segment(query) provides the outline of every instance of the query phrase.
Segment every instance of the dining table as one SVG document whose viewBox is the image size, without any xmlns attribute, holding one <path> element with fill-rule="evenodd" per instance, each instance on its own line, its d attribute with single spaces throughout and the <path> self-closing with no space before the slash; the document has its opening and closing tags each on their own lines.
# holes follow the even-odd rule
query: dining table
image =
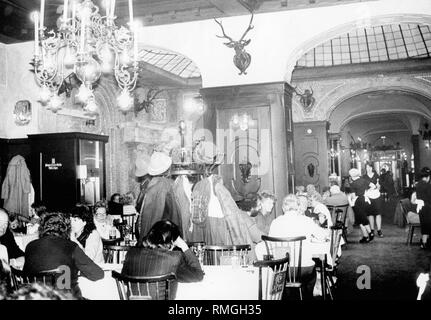
<svg viewBox="0 0 431 320">
<path fill-rule="evenodd" d="M 258 300 L 258 282 L 259 272 L 257 267 L 250 266 L 228 265 L 220 265 L 216 266 L 204 265 L 203 270 L 205 274 L 203 280 L 199 282 L 185 283 L 179 282 L 176 294 L 176 300 Z M 78 281 L 83 297 L 92 300 L 120 300 L 115 279 L 112 276 L 112 271 L 121 272 L 122 264 L 102 264 L 101 266 L 105 273 L 105 277 L 97 281 L 91 281 L 84 277 L 79 277 Z M 265 290 L 266 283 L 263 284 Z"/>
</svg>

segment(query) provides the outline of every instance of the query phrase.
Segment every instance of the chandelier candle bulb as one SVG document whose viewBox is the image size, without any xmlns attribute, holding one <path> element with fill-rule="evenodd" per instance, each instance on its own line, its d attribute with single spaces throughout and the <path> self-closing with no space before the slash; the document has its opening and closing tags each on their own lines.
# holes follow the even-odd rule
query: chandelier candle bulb
<svg viewBox="0 0 431 320">
<path fill-rule="evenodd" d="M 34 50 L 34 54 L 37 58 L 39 55 L 39 14 L 38 12 L 34 12 L 33 16 L 34 20 L 35 31 L 35 41 Z"/>
<path fill-rule="evenodd" d="M 76 16 L 76 0 L 72 0 L 72 23 L 73 37 L 73 41 L 75 38 L 75 34 L 74 30 L 75 32 L 76 22 L 75 23 Z"/>
<path fill-rule="evenodd" d="M 114 19 L 115 5 L 116 0 L 115 2 L 115 0 L 111 0 L 111 10 L 110 8 L 111 19 Z"/>
<path fill-rule="evenodd" d="M 133 1 L 131 0 L 129 0 L 129 11 L 130 23 L 130 27 L 133 28 Z"/>
<path fill-rule="evenodd" d="M 138 26 L 136 25 L 134 25 L 134 54 L 134 60 L 135 62 L 138 61 Z"/>
<path fill-rule="evenodd" d="M 86 18 L 82 17 L 81 23 L 81 27 L 80 44 L 80 50 L 82 54 L 84 52 L 85 38 L 85 32 Z"/>
<path fill-rule="evenodd" d="M 44 21 L 45 5 L 45 0 L 41 0 L 40 21 L 40 30 L 42 30 L 43 32 L 44 26 Z"/>
<path fill-rule="evenodd" d="M 68 7 L 68 0 L 64 0 L 63 13 L 63 24 L 66 25 L 67 23 Z"/>
</svg>

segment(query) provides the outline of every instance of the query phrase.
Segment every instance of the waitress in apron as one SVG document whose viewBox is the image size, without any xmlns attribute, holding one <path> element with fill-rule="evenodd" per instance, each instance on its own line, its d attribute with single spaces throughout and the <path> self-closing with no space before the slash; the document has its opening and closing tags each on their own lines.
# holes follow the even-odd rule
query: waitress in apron
<svg viewBox="0 0 431 320">
<path fill-rule="evenodd" d="M 355 222 L 359 225 L 363 235 L 362 239 L 358 242 L 363 243 L 367 243 L 374 239 L 370 236 L 371 230 L 367 214 L 370 207 L 369 199 L 366 199 L 365 194 L 366 190 L 369 188 L 369 184 L 367 180 L 360 176 L 360 171 L 354 167 L 353 169 L 349 170 L 349 174 L 352 180 L 350 184 L 350 189 L 351 193 L 348 195 L 349 205 L 353 208 L 355 215 Z"/>
<path fill-rule="evenodd" d="M 384 237 L 381 229 L 382 225 L 381 210 L 382 212 L 382 201 L 380 192 L 379 175 L 375 171 L 372 163 L 368 162 L 365 164 L 366 172 L 363 177 L 367 181 L 369 182 L 369 188 L 365 195 L 370 199 L 371 202 L 369 210 L 367 210 L 368 218 L 370 223 L 371 231 L 371 238 L 375 237 L 374 236 L 374 227 L 377 226 L 377 233 L 379 237 Z"/>
</svg>

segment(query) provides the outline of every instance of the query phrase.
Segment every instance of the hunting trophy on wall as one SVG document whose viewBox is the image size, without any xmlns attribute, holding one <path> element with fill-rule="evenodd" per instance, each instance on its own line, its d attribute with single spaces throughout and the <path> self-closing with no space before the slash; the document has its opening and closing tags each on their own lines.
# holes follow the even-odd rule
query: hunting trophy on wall
<svg viewBox="0 0 431 320">
<path fill-rule="evenodd" d="M 251 62 L 251 55 L 243 49 L 251 42 L 251 39 L 245 40 L 243 39 L 249 31 L 254 28 L 252 24 L 254 14 L 252 13 L 248 28 L 246 30 L 242 36 L 238 41 L 234 41 L 231 37 L 227 36 L 225 32 L 221 21 L 214 19 L 216 23 L 220 26 L 223 34 L 223 36 L 215 35 L 220 38 L 225 38 L 229 40 L 229 42 L 224 43 L 227 47 L 232 48 L 236 51 L 233 60 L 234 64 L 240 71 L 239 75 L 247 74 L 245 70 L 248 68 Z"/>
<path fill-rule="evenodd" d="M 140 111 L 144 110 L 148 113 L 150 112 L 150 108 L 151 108 L 154 102 L 154 98 L 155 100 L 159 94 L 163 92 L 163 89 L 153 88 L 149 88 L 146 94 L 146 98 L 140 102 L 138 97 L 135 97 L 134 112 L 136 117 Z"/>
<path fill-rule="evenodd" d="M 308 89 L 305 89 L 303 93 L 298 92 L 296 85 L 294 88 L 295 93 L 299 96 L 299 100 L 302 106 L 306 112 L 310 111 L 314 105 L 315 101 L 315 99 L 313 96 L 313 90 L 312 88 Z"/>
</svg>

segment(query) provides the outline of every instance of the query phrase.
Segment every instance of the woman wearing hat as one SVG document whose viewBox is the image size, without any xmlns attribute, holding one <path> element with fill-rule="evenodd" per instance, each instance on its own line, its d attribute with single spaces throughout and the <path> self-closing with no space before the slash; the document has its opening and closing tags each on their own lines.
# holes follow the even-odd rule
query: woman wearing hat
<svg viewBox="0 0 431 320">
<path fill-rule="evenodd" d="M 431 186 L 430 182 L 431 170 L 427 167 L 423 167 L 420 172 L 421 179 L 416 185 L 416 195 L 417 199 L 416 202 L 418 205 L 417 211 L 419 212 L 419 216 L 420 220 L 422 237 L 421 242 L 421 248 L 431 248 L 431 243 L 429 243 L 428 239 L 431 232 Z M 420 204 L 419 200 L 423 200 Z"/>
<path fill-rule="evenodd" d="M 140 214 L 138 223 L 139 227 L 139 236 L 138 245 L 142 244 L 143 238 L 150 230 L 155 223 L 163 219 L 169 219 L 178 226 L 182 231 L 182 222 L 181 215 L 174 192 L 174 182 L 170 179 L 167 176 L 172 163 L 172 159 L 164 153 L 160 152 L 154 152 L 151 157 L 148 167 L 148 173 L 152 178 L 146 189 L 142 205 L 140 209 Z"/>
<path fill-rule="evenodd" d="M 348 172 L 352 180 L 350 184 L 349 204 L 353 207 L 355 215 L 355 221 L 360 227 L 363 234 L 362 239 L 358 242 L 362 243 L 366 243 L 370 242 L 373 238 L 371 234 L 371 230 L 368 218 L 367 213 L 370 203 L 366 201 L 365 195 L 365 191 L 369 188 L 369 182 L 365 179 L 360 176 L 360 172 L 357 168 L 353 168 Z"/>
</svg>

